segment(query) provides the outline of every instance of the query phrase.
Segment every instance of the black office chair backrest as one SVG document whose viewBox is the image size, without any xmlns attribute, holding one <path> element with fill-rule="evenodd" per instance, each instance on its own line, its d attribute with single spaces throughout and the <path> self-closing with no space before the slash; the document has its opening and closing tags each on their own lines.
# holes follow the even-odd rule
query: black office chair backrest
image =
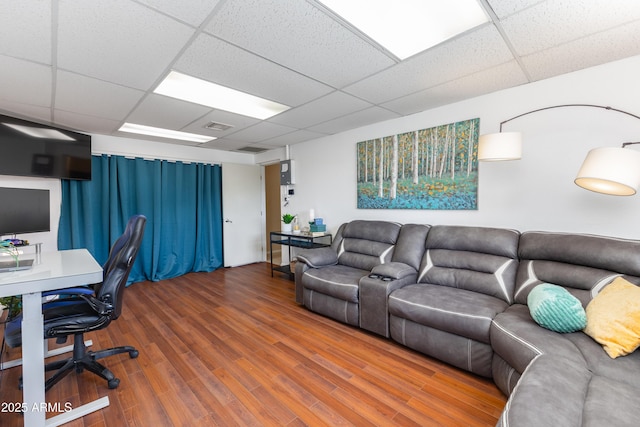
<svg viewBox="0 0 640 427">
<path fill-rule="evenodd" d="M 126 286 L 127 280 L 138 253 L 142 240 L 146 223 L 146 217 L 143 215 L 135 215 L 129 219 L 126 229 L 122 236 L 117 240 L 112 249 L 113 254 L 111 254 L 105 267 L 103 283 L 98 290 L 96 297 L 103 302 L 109 304 L 113 307 L 113 311 L 110 317 L 113 321 L 120 316 L 122 308 L 123 291 Z M 117 249 L 116 244 L 121 247 Z"/>
<path fill-rule="evenodd" d="M 111 267 L 118 253 L 129 239 L 131 235 L 133 226 L 138 216 L 131 216 L 128 221 L 124 231 L 113 244 L 110 249 L 108 258 L 103 267 L 103 277 Z"/>
</svg>

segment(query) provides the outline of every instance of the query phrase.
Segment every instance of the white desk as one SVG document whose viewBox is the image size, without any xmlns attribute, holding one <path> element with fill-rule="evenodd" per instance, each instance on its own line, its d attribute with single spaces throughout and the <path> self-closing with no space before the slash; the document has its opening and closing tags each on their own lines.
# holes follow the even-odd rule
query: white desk
<svg viewBox="0 0 640 427">
<path fill-rule="evenodd" d="M 46 419 L 43 324 L 41 293 L 45 291 L 72 287 L 102 282 L 102 268 L 85 248 L 65 251 L 47 252 L 36 255 L 22 255 L 21 259 L 35 258 L 32 269 L 0 274 L 0 296 L 22 295 L 23 312 L 22 333 L 23 377 L 23 401 L 27 410 L 24 414 L 24 426 L 56 426 L 70 421 L 98 409 L 109 405 L 108 396 L 65 413 Z"/>
</svg>

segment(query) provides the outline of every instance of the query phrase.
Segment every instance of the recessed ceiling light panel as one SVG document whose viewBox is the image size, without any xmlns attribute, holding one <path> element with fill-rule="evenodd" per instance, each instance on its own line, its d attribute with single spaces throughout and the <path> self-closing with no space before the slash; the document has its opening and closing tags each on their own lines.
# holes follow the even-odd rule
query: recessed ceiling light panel
<svg viewBox="0 0 640 427">
<path fill-rule="evenodd" d="M 119 131 L 165 138 L 182 140 L 200 143 L 204 143 L 216 139 L 216 137 L 209 136 L 190 133 L 166 129 L 131 123 L 124 123 L 119 129 Z"/>
<path fill-rule="evenodd" d="M 289 109 L 291 107 L 271 101 L 187 75 L 172 70 L 154 91 L 156 93 L 222 110 L 263 120 L 278 114 Z"/>
<path fill-rule="evenodd" d="M 489 18 L 477 0 L 392 0 L 317 0 L 399 58 L 404 59 L 425 50 L 479 25 L 488 22 Z"/>
</svg>

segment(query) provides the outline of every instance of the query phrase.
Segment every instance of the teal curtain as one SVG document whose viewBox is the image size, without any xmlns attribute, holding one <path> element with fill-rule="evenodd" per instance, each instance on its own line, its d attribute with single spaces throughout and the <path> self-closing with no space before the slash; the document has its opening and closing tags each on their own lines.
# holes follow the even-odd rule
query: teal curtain
<svg viewBox="0 0 640 427">
<path fill-rule="evenodd" d="M 148 218 L 142 245 L 129 279 L 130 283 L 148 280 L 157 281 L 178 276 L 193 271 L 211 271 L 223 265 L 222 232 L 221 167 L 217 165 L 193 164 L 102 155 L 92 157 L 92 181 L 62 180 L 62 200 L 58 239 L 58 249 L 87 248 L 101 265 L 106 261 L 111 245 L 124 230 L 129 217 L 135 214 L 143 214 Z"/>
</svg>

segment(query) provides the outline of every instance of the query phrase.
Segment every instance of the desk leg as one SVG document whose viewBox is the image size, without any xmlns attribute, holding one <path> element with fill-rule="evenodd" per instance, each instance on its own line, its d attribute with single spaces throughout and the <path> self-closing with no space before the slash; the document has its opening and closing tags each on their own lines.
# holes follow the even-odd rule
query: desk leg
<svg viewBox="0 0 640 427">
<path fill-rule="evenodd" d="M 23 313 L 22 327 L 23 369 L 23 401 L 25 405 L 24 426 L 45 426 L 46 410 L 40 407 L 45 404 L 45 391 L 44 386 L 45 382 L 44 365 L 43 317 L 42 312 L 41 291 L 22 295 Z"/>
</svg>

